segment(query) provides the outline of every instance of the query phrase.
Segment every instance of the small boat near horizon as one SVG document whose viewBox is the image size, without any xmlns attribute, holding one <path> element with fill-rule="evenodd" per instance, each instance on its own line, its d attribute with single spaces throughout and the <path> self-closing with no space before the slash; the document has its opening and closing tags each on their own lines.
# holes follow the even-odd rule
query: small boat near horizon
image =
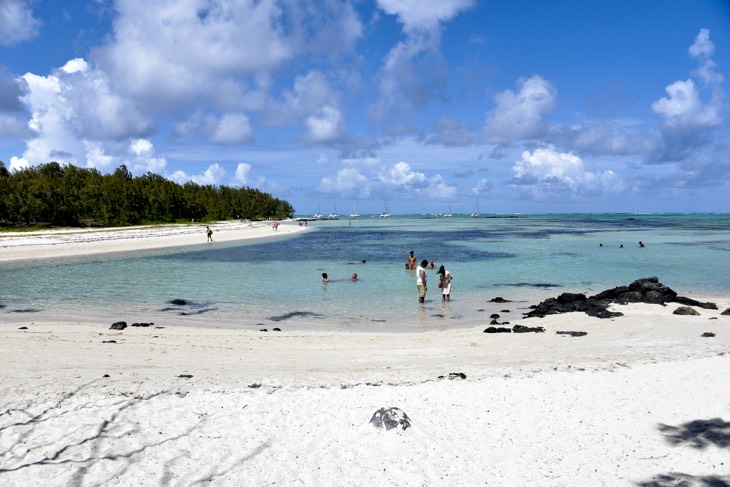
<svg viewBox="0 0 730 487">
<path fill-rule="evenodd" d="M 443 214 L 444 217 L 452 217 L 453 215 L 451 208 L 451 205 L 449 201 L 449 208 L 448 212 Z"/>
<path fill-rule="evenodd" d="M 333 212 L 329 214 L 328 219 L 337 219 L 339 218 L 339 214 L 337 212 L 335 203 L 333 203 Z"/>
<path fill-rule="evenodd" d="M 379 216 L 382 218 L 390 217 L 391 215 L 391 213 L 389 211 L 388 203 L 386 202 L 385 202 L 383 214 L 382 212 Z"/>
<path fill-rule="evenodd" d="M 478 200 L 476 200 L 476 209 L 473 213 L 472 211 L 471 217 L 476 218 L 480 217 L 480 212 L 479 207 Z"/>
<path fill-rule="evenodd" d="M 356 212 L 355 206 L 353 203 L 353 210 L 351 214 L 349 216 L 352 218 L 359 217 L 360 215 L 360 214 Z"/>
</svg>

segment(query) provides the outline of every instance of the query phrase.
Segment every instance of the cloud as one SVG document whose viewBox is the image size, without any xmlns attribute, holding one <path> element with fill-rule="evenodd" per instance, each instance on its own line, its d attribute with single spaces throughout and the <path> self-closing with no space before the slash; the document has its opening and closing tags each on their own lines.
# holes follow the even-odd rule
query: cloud
<svg viewBox="0 0 730 487">
<path fill-rule="evenodd" d="M 380 123 L 391 124 L 393 119 L 400 122 L 391 128 L 391 133 L 412 131 L 407 121 L 416 112 L 422 109 L 426 103 L 435 98 L 443 98 L 447 82 L 448 66 L 439 50 L 440 40 L 440 26 L 474 5 L 473 0 L 378 0 L 378 7 L 388 14 L 397 16 L 406 36 L 405 41 L 399 42 L 386 55 L 380 74 L 379 99 L 369 107 L 370 116 Z"/>
<path fill-rule="evenodd" d="M 134 175 L 141 175 L 149 172 L 159 174 L 165 174 L 165 170 L 167 165 L 167 160 L 163 157 L 156 157 L 156 152 L 152 143 L 146 139 L 137 139 L 130 142 L 127 149 L 127 157 L 123 162 Z"/>
<path fill-rule="evenodd" d="M 193 175 L 189 175 L 180 170 L 176 171 L 168 177 L 177 183 L 182 184 L 191 181 L 201 185 L 210 185 L 217 186 L 222 185 L 225 179 L 226 173 L 225 169 L 218 163 L 214 163 L 207 168 L 201 174 Z"/>
<path fill-rule="evenodd" d="M 153 2 L 142 0 L 128 0 L 115 3 L 118 11 L 113 27 L 113 33 L 108 43 L 92 51 L 92 57 L 108 74 L 119 91 L 157 109 L 173 113 L 183 109 L 211 103 L 220 108 L 237 109 L 236 100 L 242 100 L 257 76 L 264 75 L 294 56 L 294 48 L 283 32 L 282 11 L 274 1 L 248 2 L 233 2 L 225 0 L 213 0 L 203 3 L 193 0 L 164 0 Z"/>
<path fill-rule="evenodd" d="M 39 32 L 40 22 L 34 18 L 32 10 L 29 7 L 29 2 L 21 0 L 2 0 L 0 3 L 0 46 L 10 46 L 25 41 L 33 39 Z"/>
<path fill-rule="evenodd" d="M 33 131 L 28 128 L 26 119 L 16 114 L 5 114 L 0 112 L 0 137 L 21 138 L 29 138 L 33 136 Z"/>
<path fill-rule="evenodd" d="M 363 199 L 372 197 L 388 199 L 395 196 L 405 199 L 411 199 L 426 196 L 430 199 L 448 199 L 456 196 L 457 188 L 449 184 L 438 174 L 429 177 L 425 173 L 412 170 L 409 164 L 402 161 L 390 166 L 374 165 L 368 161 L 359 169 L 353 166 L 355 161 L 348 160 L 348 167 L 339 169 L 334 176 L 329 176 L 322 178 L 318 189 L 320 193 L 340 198 Z"/>
<path fill-rule="evenodd" d="M 513 167 L 514 177 L 511 183 L 514 187 L 521 187 L 531 194 L 536 197 L 551 194 L 584 195 L 588 194 L 599 195 L 606 193 L 620 193 L 623 189 L 623 184 L 619 177 L 611 170 L 600 172 L 586 170 L 582 159 L 577 155 L 570 153 L 561 153 L 552 148 L 539 148 L 532 153 L 524 151 L 520 160 L 515 163 Z"/>
<path fill-rule="evenodd" d="M 402 23 L 406 32 L 411 32 L 417 30 L 431 30 L 436 28 L 443 22 L 451 20 L 461 12 L 470 9 L 474 4 L 474 0 L 378 0 L 378 7 L 388 14 L 397 16 L 400 23 Z"/>
<path fill-rule="evenodd" d="M 720 124 L 720 119 L 717 106 L 705 105 L 700 98 L 694 82 L 690 79 L 685 81 L 676 81 L 665 88 L 669 97 L 662 98 L 652 103 L 652 109 L 663 117 L 665 124 L 676 127 L 693 127 L 698 128 L 714 126 Z"/>
<path fill-rule="evenodd" d="M 477 139 L 476 135 L 472 127 L 466 124 L 462 124 L 452 118 L 442 117 L 437 122 L 433 130 L 433 134 L 428 137 L 427 142 L 430 144 L 439 144 L 447 146 L 463 146 L 473 144 Z"/>
<path fill-rule="evenodd" d="M 245 163 L 239 163 L 236 167 L 235 173 L 234 180 L 236 184 L 242 186 L 246 186 L 250 184 L 250 181 L 252 172 L 252 168 L 249 164 Z"/>
<path fill-rule="evenodd" d="M 722 88 L 723 76 L 714 71 L 715 64 L 710 57 L 714 51 L 714 46 L 710 39 L 710 31 L 702 28 L 689 49 L 689 54 L 701 64 L 693 73 L 703 83 L 699 87 L 692 78 L 673 82 L 666 87 L 667 96 L 654 101 L 651 106 L 655 113 L 661 116 L 660 139 L 655 151 L 648 156 L 647 162 L 681 161 L 702 146 L 713 143 L 712 132 L 723 123 L 721 115 L 724 97 Z"/>
<path fill-rule="evenodd" d="M 329 105 L 321 108 L 316 114 L 309 116 L 306 120 L 306 125 L 307 131 L 305 136 L 308 141 L 314 143 L 326 143 L 335 142 L 341 139 L 345 133 L 345 122 L 342 113 L 334 106 Z"/>
<path fill-rule="evenodd" d="M 26 159 L 17 157 L 18 156 L 12 156 L 10 160 L 8 169 L 12 172 L 13 171 L 19 171 L 28 168 L 30 165 Z"/>
<path fill-rule="evenodd" d="M 85 60 L 78 58 L 69 61 L 61 68 L 46 77 L 28 73 L 21 77 L 25 94 L 22 99 L 31 115 L 28 125 L 35 133 L 26 142 L 28 147 L 23 157 L 33 165 L 53 161 L 83 165 L 86 161 L 86 149 L 90 142 L 121 141 L 129 138 L 150 134 L 153 129 L 153 122 L 132 104 L 112 92 L 107 78 L 104 73 L 89 66 Z"/>
<path fill-rule="evenodd" d="M 21 112 L 24 108 L 20 100 L 22 93 L 20 85 L 15 77 L 11 76 L 4 67 L 0 64 L 0 113 L 8 111 L 11 112 Z"/>
<path fill-rule="evenodd" d="M 714 44 L 710 39 L 710 30 L 702 28 L 696 37 L 694 43 L 689 47 L 689 54 L 701 64 L 693 73 L 705 83 L 711 85 L 716 85 L 724 81 L 723 75 L 715 71 L 716 63 L 710 58 L 714 52 Z"/>
<path fill-rule="evenodd" d="M 480 179 L 471 189 L 472 193 L 478 196 L 488 193 L 492 190 L 492 182 L 487 179 Z"/>
<path fill-rule="evenodd" d="M 544 116 L 551 112 L 554 108 L 557 94 L 556 89 L 540 76 L 536 75 L 529 78 L 523 78 L 517 81 L 519 91 L 505 90 L 495 96 L 496 107 L 488 113 L 485 131 L 486 139 L 490 142 L 500 143 L 523 139 L 535 138 L 545 134 L 547 129 L 543 121 Z"/>
<path fill-rule="evenodd" d="M 369 197 L 370 191 L 368 178 L 364 177 L 356 168 L 347 167 L 338 170 L 334 177 L 323 177 L 319 186 L 319 191 L 325 194 L 334 195 L 342 198 L 363 199 Z"/>
<path fill-rule="evenodd" d="M 212 118 L 208 127 L 208 139 L 212 142 L 222 144 L 239 144 L 247 142 L 252 139 L 252 130 L 249 118 L 245 114 L 239 113 L 224 114 L 218 118 Z"/>
</svg>

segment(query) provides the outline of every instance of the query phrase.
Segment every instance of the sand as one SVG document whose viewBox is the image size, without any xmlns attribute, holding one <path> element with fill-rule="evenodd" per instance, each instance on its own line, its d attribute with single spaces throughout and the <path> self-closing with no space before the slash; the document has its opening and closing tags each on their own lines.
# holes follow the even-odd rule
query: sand
<svg viewBox="0 0 730 487">
<path fill-rule="evenodd" d="M 551 486 L 616 485 L 730 485 L 730 317 L 720 314 L 730 306 L 730 298 L 715 300 L 720 310 L 698 309 L 700 316 L 674 316 L 675 305 L 634 304 L 614 307 L 626 316 L 603 320 L 576 313 L 520 320 L 512 323 L 546 328 L 544 333 L 484 334 L 485 327 L 405 334 L 391 333 L 256 331 L 186 327 L 130 327 L 122 331 L 109 330 L 109 323 L 89 324 L 47 322 L 17 323 L 4 314 L 0 327 L 0 485 L 357 485 L 470 485 Z M 368 424 L 374 412 L 382 407 L 399 407 L 411 419 L 411 428 L 385 431 Z M 23 256 L 44 255 L 43 246 L 27 245 Z M 104 251 L 121 249 L 125 238 L 116 238 Z M 586 331 L 581 337 L 561 335 L 556 331 Z M 54 251 L 75 243 L 57 243 Z"/>
<path fill-rule="evenodd" d="M 0 232 L 0 262 L 24 259 L 39 259 L 85 255 L 113 252 L 123 252 L 207 244 L 206 224 L 191 224 L 187 225 L 169 225 L 95 229 L 46 230 L 31 232 Z M 283 222 L 274 230 L 271 222 L 230 221 L 214 223 L 209 225 L 213 232 L 213 245 L 217 242 L 228 242 L 253 238 L 272 238 L 308 229 L 294 221 Z"/>
</svg>

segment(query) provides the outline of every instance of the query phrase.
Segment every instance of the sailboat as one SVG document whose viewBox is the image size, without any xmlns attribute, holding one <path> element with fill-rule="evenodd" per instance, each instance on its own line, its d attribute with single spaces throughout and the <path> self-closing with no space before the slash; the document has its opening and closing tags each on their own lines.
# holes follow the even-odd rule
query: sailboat
<svg viewBox="0 0 730 487">
<path fill-rule="evenodd" d="M 353 204 L 353 211 L 349 216 L 352 218 L 358 217 L 360 216 L 356 211 L 354 203 Z"/>
<path fill-rule="evenodd" d="M 316 214 L 314 214 L 312 218 L 316 220 L 318 220 L 322 218 L 322 216 L 320 210 L 319 203 L 318 206 L 318 210 Z"/>
<path fill-rule="evenodd" d="M 479 209 L 478 200 L 476 202 L 476 209 L 473 213 L 472 211 L 471 217 L 477 218 L 480 217 L 480 213 Z"/>
<path fill-rule="evenodd" d="M 391 215 L 389 211 L 388 204 L 389 203 L 385 202 L 384 209 L 383 213 L 382 213 L 379 215 L 381 218 L 390 217 Z"/>
<path fill-rule="evenodd" d="M 442 216 L 447 217 L 452 217 L 453 215 L 452 211 L 451 210 L 451 206 L 449 201 L 449 211 Z"/>
<path fill-rule="evenodd" d="M 331 219 L 338 219 L 339 215 L 337 212 L 336 207 L 336 205 L 333 201 L 333 212 L 329 214 L 328 218 Z"/>
</svg>

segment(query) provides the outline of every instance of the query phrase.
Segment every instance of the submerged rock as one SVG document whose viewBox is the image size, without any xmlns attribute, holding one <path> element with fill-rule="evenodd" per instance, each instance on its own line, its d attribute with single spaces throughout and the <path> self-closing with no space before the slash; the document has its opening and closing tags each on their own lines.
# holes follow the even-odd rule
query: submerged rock
<svg viewBox="0 0 730 487">
<path fill-rule="evenodd" d="M 370 421 L 370 422 L 374 427 L 387 430 L 396 429 L 403 431 L 411 426 L 410 419 L 405 412 L 396 407 L 391 407 L 387 408 L 383 407 L 374 413 Z"/>
</svg>

